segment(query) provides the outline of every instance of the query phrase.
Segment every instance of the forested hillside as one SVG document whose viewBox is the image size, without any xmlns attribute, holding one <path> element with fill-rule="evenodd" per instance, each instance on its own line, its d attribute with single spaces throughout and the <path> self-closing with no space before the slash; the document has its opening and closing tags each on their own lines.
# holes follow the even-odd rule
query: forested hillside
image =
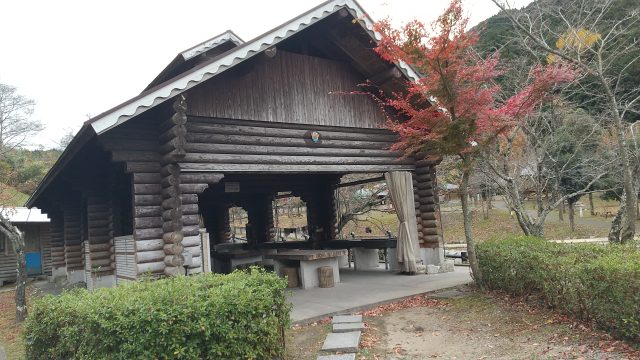
<svg viewBox="0 0 640 360">
<path fill-rule="evenodd" d="M 517 36 L 517 31 L 505 14 L 499 13 L 476 25 L 473 30 L 478 32 L 480 36 L 476 48 L 484 53 L 492 52 L 499 48 L 501 57 L 505 59 L 512 59 L 520 56 L 526 53 L 527 56 L 533 56 L 521 48 L 515 39 Z M 614 0 L 612 5 L 604 15 L 600 23 L 602 28 L 596 29 L 588 29 L 603 34 L 610 30 L 610 25 L 634 11 L 638 11 L 640 4 L 637 0 Z M 561 8 L 567 4 L 574 2 L 574 0 L 537 0 L 521 10 L 512 10 L 519 15 L 537 16 L 539 8 L 550 8 L 557 7 Z M 553 18 L 545 19 L 549 28 L 562 29 L 563 27 L 557 19 Z M 640 26 L 631 28 L 627 36 L 631 38 L 640 38 Z M 548 35 L 548 42 L 552 44 L 558 39 Z M 637 74 L 640 74 L 640 63 L 637 63 L 635 67 Z M 590 0 L 597 4 L 600 0 Z"/>
<path fill-rule="evenodd" d="M 0 190 L 0 196 L 6 205 L 22 206 L 29 195 L 34 191 L 39 183 L 61 154 L 60 150 L 55 149 L 47 150 L 14 149 L 0 156 Z"/>
<path fill-rule="evenodd" d="M 508 17 L 502 12 L 478 24 L 473 30 L 477 31 L 480 37 L 476 47 L 481 53 L 485 54 L 500 50 L 501 59 L 507 60 L 520 59 L 524 57 L 533 59 L 534 55 L 522 48 L 518 38 L 518 33 Z M 632 42 L 636 39 L 640 39 L 640 25 L 625 29 L 614 29 L 616 22 L 631 14 L 640 10 L 640 2 L 636 0 L 614 0 L 598 22 L 598 29 L 586 29 L 606 37 L 610 31 L 624 31 L 625 35 L 621 39 L 625 38 Z M 536 0 L 521 10 L 513 10 L 517 17 L 535 19 L 546 10 L 556 8 L 566 10 L 572 5 L 577 10 L 590 0 Z M 567 26 L 557 17 L 546 17 L 543 21 L 545 26 L 549 30 L 544 34 L 548 44 L 555 45 L 562 33 L 566 32 Z M 612 67 L 612 71 L 618 71 L 640 53 L 640 49 L 636 46 L 636 52 L 631 52 L 626 56 L 617 59 L 618 64 Z M 640 79 L 640 61 L 636 61 L 627 71 L 636 79 Z M 584 23 L 579 26 L 587 28 L 592 22 L 586 14 L 583 19 Z M 631 88 L 637 86 L 637 81 L 623 85 Z M 603 0 L 591 0 L 595 4 Z M 544 62 L 544 58 L 536 60 Z"/>
</svg>

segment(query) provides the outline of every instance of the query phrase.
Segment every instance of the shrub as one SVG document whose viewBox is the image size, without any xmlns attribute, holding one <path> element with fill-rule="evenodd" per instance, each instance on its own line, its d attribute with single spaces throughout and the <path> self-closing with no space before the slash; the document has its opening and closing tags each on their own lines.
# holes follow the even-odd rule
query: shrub
<svg viewBox="0 0 640 360">
<path fill-rule="evenodd" d="M 520 237 L 501 240 L 489 241 L 478 244 L 477 253 L 480 267 L 483 274 L 483 284 L 487 289 L 501 290 L 519 296 L 534 294 L 540 295 L 548 305 L 583 320 L 592 321 L 616 337 L 640 343 L 640 250 L 637 245 L 559 244 L 536 238 Z"/>
<path fill-rule="evenodd" d="M 112 288 L 93 291 L 79 290 L 66 293 L 58 297 L 47 296 L 33 304 L 25 326 L 26 353 L 28 359 L 267 359 L 282 357 L 284 353 L 284 330 L 289 324 L 289 307 L 285 298 L 286 281 L 254 267 L 248 272 L 235 272 L 229 275 L 211 274 L 134 282 Z"/>
</svg>

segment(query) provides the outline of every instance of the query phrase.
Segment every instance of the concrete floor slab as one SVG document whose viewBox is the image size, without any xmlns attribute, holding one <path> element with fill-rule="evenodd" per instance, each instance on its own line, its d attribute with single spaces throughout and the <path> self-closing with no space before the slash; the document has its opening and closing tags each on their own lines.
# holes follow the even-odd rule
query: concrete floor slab
<svg viewBox="0 0 640 360">
<path fill-rule="evenodd" d="M 355 322 L 353 323 L 335 323 L 334 322 L 332 331 L 335 333 L 346 332 L 356 331 L 360 331 L 364 330 L 364 323 L 362 322 Z"/>
<path fill-rule="evenodd" d="M 322 347 L 321 350 L 325 351 L 336 352 L 357 352 L 361 333 L 360 331 L 353 331 L 355 332 L 335 333 L 329 333 L 326 338 Z"/>
<path fill-rule="evenodd" d="M 325 355 L 319 356 L 318 355 L 317 360 L 355 360 L 356 358 L 356 354 L 354 353 L 348 353 L 350 354 L 330 355 Z"/>
<path fill-rule="evenodd" d="M 337 316 L 333 316 L 332 321 L 333 324 L 348 323 L 354 323 L 361 322 L 362 320 L 362 315 L 335 315 Z"/>
<path fill-rule="evenodd" d="M 465 284 L 472 282 L 469 267 L 456 267 L 454 272 L 425 275 L 406 276 L 386 271 L 382 270 L 364 271 L 354 271 L 350 269 L 340 269 L 341 282 L 332 288 L 294 289 L 289 294 L 289 300 L 293 306 L 291 317 L 294 323 L 305 323 L 317 320 L 327 316 L 338 314 L 346 314 L 415 295 Z"/>
</svg>

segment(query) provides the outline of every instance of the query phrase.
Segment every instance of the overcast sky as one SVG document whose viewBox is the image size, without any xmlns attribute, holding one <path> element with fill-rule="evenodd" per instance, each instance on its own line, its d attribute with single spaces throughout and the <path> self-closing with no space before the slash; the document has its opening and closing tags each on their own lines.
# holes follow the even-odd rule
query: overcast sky
<svg viewBox="0 0 640 360">
<path fill-rule="evenodd" d="M 84 121 L 138 94 L 179 52 L 229 29 L 246 41 L 281 24 L 318 4 L 322 0 L 275 0 L 265 1 L 235 0 L 231 1 L 209 0 L 104 0 L 100 1 L 72 0 L 17 0 L 1 2 L 0 25 L 3 36 L 0 42 L 0 82 L 18 87 L 18 92 L 36 101 L 35 117 L 46 123 L 46 130 L 31 143 L 51 148 L 70 129 L 76 132 Z M 448 0 L 358 0 L 364 9 L 376 20 L 389 16 L 396 22 L 400 23 L 416 18 L 426 23 L 431 23 L 450 1 Z M 472 25 L 496 13 L 498 9 L 488 0 L 463 0 Z M 532 0 L 510 0 L 519 8 Z"/>
</svg>

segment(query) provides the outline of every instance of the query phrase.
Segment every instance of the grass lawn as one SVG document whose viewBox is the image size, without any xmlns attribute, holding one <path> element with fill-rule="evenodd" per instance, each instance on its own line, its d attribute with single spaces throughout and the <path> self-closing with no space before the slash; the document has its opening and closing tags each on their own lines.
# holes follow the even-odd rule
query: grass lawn
<svg viewBox="0 0 640 360">
<path fill-rule="evenodd" d="M 569 225 L 568 214 L 565 213 L 563 222 L 559 220 L 558 211 L 552 211 L 547 217 L 545 224 L 545 237 L 549 239 L 596 238 L 607 237 L 612 219 L 601 215 L 591 215 L 586 207 L 583 212 L 583 217 L 579 217 L 579 213 L 576 209 L 576 230 L 572 232 Z M 511 217 L 501 199 L 494 202 L 495 207 L 491 210 L 488 219 L 483 219 L 482 213 L 479 208 L 473 211 L 473 229 L 475 237 L 479 241 L 500 237 L 519 235 L 523 234 L 515 216 Z M 385 230 L 390 230 L 393 234 L 397 233 L 398 222 L 395 213 L 375 210 L 358 217 L 358 221 L 350 221 L 341 232 L 345 238 L 352 232 L 359 236 L 385 236 Z M 462 222 L 462 215 L 459 201 L 441 203 L 441 218 L 445 243 L 464 243 L 464 232 Z M 618 208 L 618 203 L 614 201 L 605 201 L 596 196 L 594 200 L 595 210 L 598 214 L 615 213 Z M 535 210 L 535 204 L 531 201 L 526 204 L 528 209 Z M 371 229 L 371 233 L 364 232 L 367 227 Z"/>
<path fill-rule="evenodd" d="M 611 218 L 606 219 L 600 216 L 590 216 L 586 210 L 583 218 L 576 217 L 576 232 L 571 232 L 566 214 L 564 221 L 559 221 L 557 210 L 549 215 L 545 223 L 545 236 L 550 239 L 590 238 L 595 237 L 606 237 L 609 230 Z M 474 211 L 473 222 L 473 229 L 476 239 L 480 241 L 498 237 L 517 235 L 522 235 L 522 231 L 517 222 L 516 218 L 510 216 L 507 210 L 495 208 L 490 211 L 489 219 L 483 219 L 480 210 Z M 385 236 L 384 230 L 390 230 L 393 234 L 397 233 L 398 221 L 394 212 L 371 211 L 356 221 L 349 222 L 342 231 L 343 236 L 347 238 L 352 231 L 358 236 Z M 464 243 L 464 231 L 462 221 L 462 214 L 458 206 L 442 206 L 441 217 L 445 243 Z M 371 229 L 371 233 L 364 232 L 366 227 Z"/>
<path fill-rule="evenodd" d="M 618 202 L 602 200 L 598 196 L 594 196 L 594 209 L 597 215 L 590 215 L 587 198 L 582 198 L 585 206 L 581 218 L 577 209 L 575 217 L 576 228 L 574 232 L 571 232 L 567 213 L 565 212 L 563 221 L 559 221 L 559 215 L 557 210 L 550 212 L 545 221 L 545 235 L 547 239 L 598 238 L 607 237 L 612 220 L 611 216 L 604 217 L 605 213 L 615 214 L 618 209 Z M 478 241 L 499 237 L 518 235 L 523 235 L 515 216 L 510 216 L 503 201 L 497 197 L 494 201 L 494 208 L 490 211 L 488 219 L 483 219 L 482 212 L 479 207 L 473 210 L 473 229 L 475 237 Z M 441 204 L 441 216 L 445 243 L 464 243 L 464 233 L 462 225 L 462 215 L 459 201 L 450 201 Z M 526 203 L 526 208 L 535 214 L 535 204 L 532 200 Z"/>
<path fill-rule="evenodd" d="M 593 329 L 587 324 L 577 323 L 553 312 L 496 294 L 482 294 L 471 288 L 464 287 L 382 306 L 363 313 L 366 328 L 361 339 L 358 359 L 510 359 L 637 359 L 640 353 L 627 344 L 612 340 L 602 332 Z M 330 329 L 328 319 L 310 325 L 295 327 L 288 332 L 287 359 L 316 359 L 323 341 Z"/>
<path fill-rule="evenodd" d="M 611 219 L 592 217 L 576 218 L 576 232 L 571 232 L 567 218 L 562 222 L 558 221 L 557 212 L 550 214 L 545 223 L 545 237 L 549 239 L 560 239 L 606 237 L 608 234 Z M 478 212 L 475 213 L 473 219 L 473 229 L 475 237 L 478 241 L 490 239 L 497 237 L 506 237 L 514 235 L 522 235 L 523 233 L 517 222 L 516 217 L 511 217 L 506 210 L 498 209 L 492 209 L 488 219 L 483 219 L 482 214 Z M 441 216 L 445 243 L 460 243 L 464 242 L 464 230 L 462 224 L 462 214 L 458 211 L 443 211 Z"/>
<path fill-rule="evenodd" d="M 351 221 L 347 223 L 341 232 L 345 238 L 348 238 L 350 233 L 353 232 L 358 236 L 368 237 L 381 236 L 386 236 L 385 230 L 390 231 L 396 235 L 398 228 L 398 221 L 395 212 L 373 210 L 363 215 L 358 216 L 356 221 Z M 368 233 L 364 230 L 368 227 L 372 231 Z"/>
<path fill-rule="evenodd" d="M 24 206 L 29 197 L 29 195 L 23 193 L 12 187 L 5 184 L 0 183 L 0 196 L 3 200 L 3 205 L 8 206 Z"/>
</svg>

